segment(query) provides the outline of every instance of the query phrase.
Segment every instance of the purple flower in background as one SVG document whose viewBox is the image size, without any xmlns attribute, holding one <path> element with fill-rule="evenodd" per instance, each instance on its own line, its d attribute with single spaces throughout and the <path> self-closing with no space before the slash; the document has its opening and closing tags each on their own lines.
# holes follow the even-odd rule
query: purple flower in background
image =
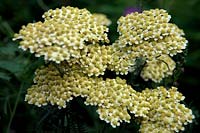
<svg viewBox="0 0 200 133">
<path fill-rule="evenodd" d="M 125 16 L 131 13 L 136 12 L 142 12 L 141 8 L 135 7 L 127 7 L 124 11 L 123 16 Z"/>
</svg>

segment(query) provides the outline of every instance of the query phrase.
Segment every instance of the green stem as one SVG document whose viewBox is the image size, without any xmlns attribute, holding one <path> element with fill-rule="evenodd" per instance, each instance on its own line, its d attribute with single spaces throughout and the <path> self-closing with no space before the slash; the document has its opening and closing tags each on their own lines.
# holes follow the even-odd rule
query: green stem
<svg viewBox="0 0 200 133">
<path fill-rule="evenodd" d="M 61 77 L 63 78 L 63 77 L 65 73 L 64 71 L 58 64 L 54 63 L 53 64 L 54 66 L 58 71 L 59 72 Z"/>
<path fill-rule="evenodd" d="M 49 10 L 49 7 L 45 4 L 43 0 L 37 0 L 38 5 L 45 11 Z"/>
<path fill-rule="evenodd" d="M 165 64 L 167 67 L 170 72 L 169 64 L 168 66 L 167 62 L 165 62 L 165 61 L 161 59 L 157 59 L 157 60 L 162 62 L 165 63 Z"/>
<path fill-rule="evenodd" d="M 13 120 L 13 118 L 15 114 L 16 110 L 20 97 L 21 91 L 22 93 L 22 88 L 24 88 L 24 83 L 22 83 L 22 84 L 17 95 L 17 97 L 14 105 L 13 110 L 11 113 L 11 116 L 9 121 L 8 126 L 6 130 L 6 133 L 10 133 L 10 127 Z"/>
</svg>

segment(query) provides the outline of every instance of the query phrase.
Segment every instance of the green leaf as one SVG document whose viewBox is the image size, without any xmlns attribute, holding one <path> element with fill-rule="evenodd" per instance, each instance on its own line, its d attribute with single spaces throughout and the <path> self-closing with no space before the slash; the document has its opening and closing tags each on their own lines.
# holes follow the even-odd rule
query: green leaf
<svg viewBox="0 0 200 133">
<path fill-rule="evenodd" d="M 1 60 L 0 63 L 0 68 L 5 69 L 3 70 L 7 70 L 14 74 L 19 73 L 17 72 L 23 71 L 23 68 L 21 64 L 17 64 L 16 62 L 12 62 L 8 60 L 9 61 L 5 61 Z"/>
<path fill-rule="evenodd" d="M 10 75 L 4 72 L 0 72 L 0 79 L 8 80 L 8 82 L 11 78 Z"/>
<path fill-rule="evenodd" d="M 0 48 L 0 55 L 2 56 L 3 55 L 7 55 L 11 56 L 15 55 L 15 52 L 20 50 L 18 48 L 18 47 L 19 46 L 12 43 L 4 44 L 3 43 L 1 44 L 0 45 L 2 45 Z"/>
</svg>

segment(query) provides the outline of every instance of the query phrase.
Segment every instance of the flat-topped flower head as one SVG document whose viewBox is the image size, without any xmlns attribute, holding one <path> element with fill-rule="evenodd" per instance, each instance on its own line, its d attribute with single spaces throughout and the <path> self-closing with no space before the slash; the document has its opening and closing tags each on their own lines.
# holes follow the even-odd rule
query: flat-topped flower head
<svg viewBox="0 0 200 133">
<path fill-rule="evenodd" d="M 161 9 L 150 9 L 152 10 L 147 10 L 140 13 L 137 12 L 129 14 L 128 15 L 124 17 L 122 15 L 118 21 L 118 31 L 120 36 L 119 37 L 118 41 L 121 46 L 121 47 L 125 47 L 129 45 L 133 46 L 132 50 L 135 54 L 136 52 L 138 56 L 144 56 L 142 57 L 150 58 L 158 56 L 162 54 L 167 54 L 171 56 L 178 54 L 176 53 L 181 53 L 186 47 L 187 40 L 183 37 L 182 37 L 184 34 L 182 30 L 178 28 L 175 24 L 169 23 L 171 17 L 165 10 Z"/>
<path fill-rule="evenodd" d="M 58 106 L 58 108 L 65 108 L 66 106 L 66 102 L 68 102 L 74 98 L 75 97 L 79 96 L 83 97 L 87 96 L 89 91 L 88 88 L 93 88 L 92 86 L 96 81 L 96 79 L 90 79 L 84 74 L 82 72 L 79 66 L 77 65 L 69 66 L 67 62 L 63 62 L 59 65 L 61 66 L 56 66 L 55 64 L 51 63 L 47 66 L 42 66 L 41 68 L 37 69 L 35 73 L 34 84 L 28 89 L 25 100 L 26 101 L 30 104 L 33 104 L 39 106 L 43 106 L 49 104 Z"/>
<path fill-rule="evenodd" d="M 127 122 L 129 123 L 131 118 L 128 112 L 128 106 L 133 106 L 132 100 L 133 101 L 137 97 L 136 92 L 136 91 L 132 89 L 130 85 L 127 85 L 126 81 L 118 77 L 115 79 L 109 79 L 103 80 L 97 83 L 96 84 L 95 88 L 92 89 L 86 99 L 85 104 L 88 105 L 94 105 L 98 107 L 98 109 L 97 111 L 101 120 L 103 120 L 110 124 L 111 124 L 112 127 L 121 126 L 119 125 L 123 122 Z"/>
<path fill-rule="evenodd" d="M 35 75 L 34 81 L 34 85 L 32 85 L 28 90 L 25 99 L 29 104 L 33 104 L 40 107 L 41 106 L 48 105 L 46 104 L 51 103 L 51 105 L 58 105 L 59 108 L 65 108 L 66 106 L 66 102 L 71 100 L 73 99 L 71 90 L 74 88 L 70 87 L 66 87 L 69 86 L 69 81 L 68 83 L 65 76 L 62 78 L 59 72 L 56 68 L 56 67 L 51 64 L 47 66 L 49 67 L 44 67 L 44 66 L 36 70 Z"/>
<path fill-rule="evenodd" d="M 147 88 L 143 91 L 142 92 L 143 97 L 145 97 L 146 101 L 150 103 L 149 105 L 150 109 L 148 112 L 147 117 L 141 120 L 140 132 L 143 133 L 149 132 L 152 133 L 162 132 L 165 133 L 172 133 L 182 131 L 186 128 L 183 127 L 189 123 L 191 123 L 194 118 L 194 115 L 192 114 L 192 110 L 188 108 L 183 104 L 179 103 L 184 100 L 185 97 L 179 92 L 178 92 L 176 87 L 172 87 L 168 90 L 162 86 L 160 86 L 155 89 L 151 90 Z"/>
<path fill-rule="evenodd" d="M 14 40 L 20 40 L 20 47 L 24 50 L 28 50 L 33 53 L 38 57 L 40 56 L 44 56 L 45 60 L 52 61 L 59 63 L 62 61 L 71 59 L 72 58 L 79 58 L 81 55 L 80 51 L 89 43 L 91 44 L 100 42 L 104 42 L 108 43 L 109 41 L 107 37 L 108 28 L 102 24 L 96 21 L 96 19 L 90 12 L 85 9 L 80 9 L 72 7 L 63 7 L 60 9 L 50 10 L 44 13 L 43 18 L 44 18 L 44 22 L 31 23 L 26 26 L 22 26 L 22 28 L 19 33 L 14 35 Z"/>
</svg>

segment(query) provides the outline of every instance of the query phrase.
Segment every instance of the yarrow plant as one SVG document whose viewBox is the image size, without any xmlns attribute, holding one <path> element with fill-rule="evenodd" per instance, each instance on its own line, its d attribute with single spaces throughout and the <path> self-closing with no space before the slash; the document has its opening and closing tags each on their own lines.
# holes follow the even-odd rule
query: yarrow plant
<svg viewBox="0 0 200 133">
<path fill-rule="evenodd" d="M 184 32 L 175 25 L 169 22 L 171 17 L 164 9 L 156 9 L 146 10 L 140 13 L 136 12 L 128 14 L 119 18 L 117 22 L 118 26 L 117 30 L 119 34 L 118 40 L 111 44 L 108 38 L 108 27 L 112 22 L 103 14 L 91 13 L 86 9 L 80 9 L 68 6 L 60 9 L 50 10 L 43 14 L 44 22 L 31 23 L 26 26 L 23 26 L 19 33 L 14 36 L 13 40 L 20 40 L 20 48 L 33 54 L 37 57 L 44 57 L 45 65 L 36 70 L 34 79 L 34 83 L 27 91 L 25 99 L 29 104 L 33 104 L 39 107 L 48 105 L 49 104 L 58 106 L 59 109 L 66 108 L 66 104 L 77 97 L 82 97 L 85 101 L 86 105 L 96 106 L 100 119 L 110 124 L 114 128 L 125 122 L 129 123 L 131 119 L 135 119 L 140 123 L 140 127 L 139 131 L 143 133 L 150 132 L 154 133 L 159 132 L 173 133 L 184 129 L 184 125 L 191 123 L 194 118 L 191 110 L 181 103 L 185 97 L 180 93 L 176 87 L 159 86 L 155 88 L 147 87 L 140 91 L 135 90 L 134 87 L 127 82 L 126 76 L 137 71 L 137 59 L 144 60 L 139 76 L 146 82 L 150 82 L 160 83 L 166 77 L 172 76 L 176 67 L 176 63 L 172 57 L 181 53 L 186 49 L 187 41 L 184 37 Z M 116 74 L 112 79 L 108 75 L 112 72 Z"/>
</svg>

